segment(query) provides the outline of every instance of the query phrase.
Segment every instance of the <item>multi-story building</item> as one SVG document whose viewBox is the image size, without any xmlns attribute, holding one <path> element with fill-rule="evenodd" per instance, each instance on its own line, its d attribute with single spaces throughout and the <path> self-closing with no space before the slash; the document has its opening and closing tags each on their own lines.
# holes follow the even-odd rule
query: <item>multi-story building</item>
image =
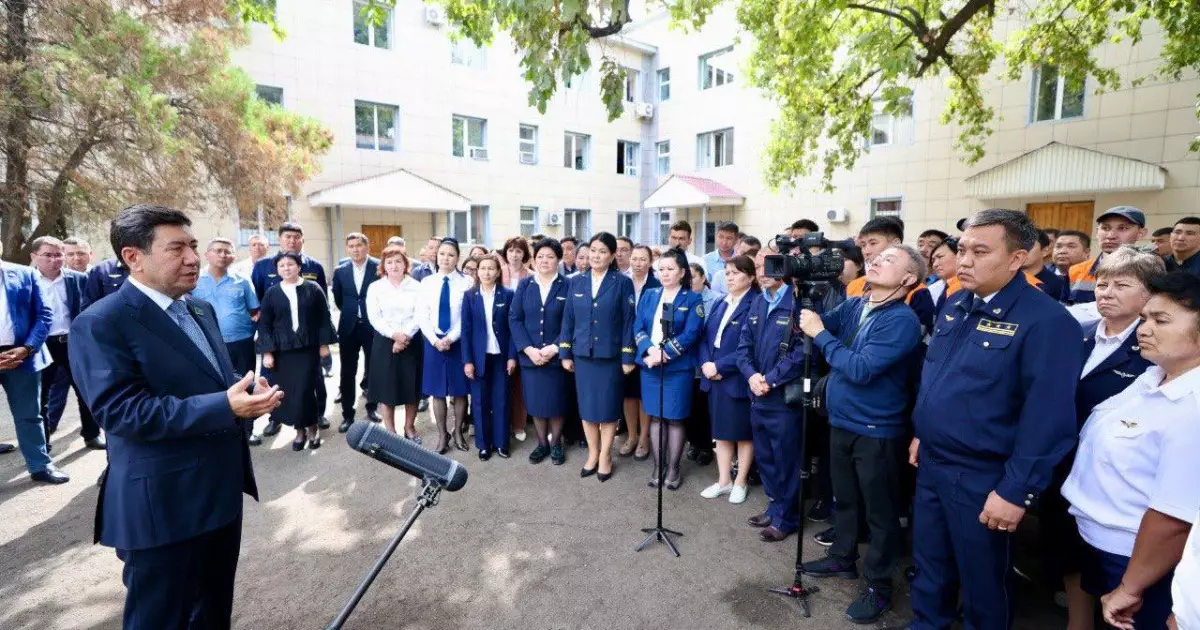
<svg viewBox="0 0 1200 630">
<path fill-rule="evenodd" d="M 697 252 L 709 248 L 717 221 L 731 219 L 759 237 L 771 236 L 799 217 L 813 218 L 835 236 L 851 233 L 873 215 L 901 215 L 913 236 L 927 227 L 952 231 L 955 220 L 983 207 L 1022 208 L 1045 226 L 1089 230 L 1096 213 L 1123 202 L 1143 207 L 1155 228 L 1200 211 L 1200 159 L 1187 148 L 1197 135 L 1196 102 L 1200 79 L 1146 83 L 1098 96 L 1093 81 L 1069 82 L 1048 66 L 1012 83 L 995 75 L 987 81 L 987 98 L 1001 115 L 982 162 L 966 166 L 953 149 L 955 129 L 937 122 L 948 91 L 937 78 L 915 83 L 909 116 L 878 115 L 858 166 L 834 177 L 835 192 L 822 192 L 815 176 L 784 191 L 769 190 L 760 174 L 774 110 L 771 101 L 743 83 L 740 70 L 750 44 L 737 42 L 738 27 L 730 9 L 718 10 L 699 33 L 671 30 L 665 14 L 632 23 L 621 36 L 594 44 L 596 60 L 603 53 L 629 69 L 626 114 L 610 123 L 600 100 L 596 69 L 560 88 L 543 115 L 528 104 L 528 88 L 510 39 L 501 32 L 486 50 L 451 38 L 440 10 L 418 2 L 399 2 L 384 26 L 366 26 L 355 0 L 298 0 L 279 4 L 278 19 L 288 35 L 283 41 L 256 25 L 251 45 L 235 53 L 235 61 L 257 81 L 260 95 L 323 121 L 337 137 L 319 175 L 287 203 L 290 216 L 305 225 L 309 253 L 328 263 L 341 257 L 342 235 L 359 230 L 372 237 L 374 248 L 393 233 L 419 244 L 433 234 L 496 246 L 515 233 L 588 236 L 603 229 L 644 242 L 665 242 L 667 224 L 680 217 L 693 222 Z M 1144 75 L 1157 65 L 1162 36 L 1151 27 L 1142 42 L 1106 45 L 1098 54 L 1127 80 Z M 243 243 L 255 229 L 272 230 L 253 208 L 218 213 L 210 235 L 238 230 Z"/>
</svg>

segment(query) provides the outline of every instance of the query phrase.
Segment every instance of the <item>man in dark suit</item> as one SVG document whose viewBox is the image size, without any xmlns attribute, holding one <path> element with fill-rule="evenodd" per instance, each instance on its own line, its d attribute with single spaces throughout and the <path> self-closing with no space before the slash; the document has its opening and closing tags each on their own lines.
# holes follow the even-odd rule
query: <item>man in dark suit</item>
<svg viewBox="0 0 1200 630">
<path fill-rule="evenodd" d="M 80 396 L 71 374 L 68 359 L 69 328 L 73 320 L 80 313 L 86 275 L 64 267 L 64 244 L 57 238 L 43 235 L 31 243 L 33 265 L 44 302 L 52 314 L 46 345 L 52 361 L 41 373 L 40 408 L 47 438 L 47 451 L 51 448 L 50 437 L 56 432 L 64 410 L 63 405 L 50 406 L 52 390 L 61 378 L 69 389 L 75 387 L 81 422 L 81 436 L 88 448 L 102 450 L 106 448 L 106 444 L 98 426 Z"/>
<path fill-rule="evenodd" d="M 81 309 L 86 309 L 92 304 L 107 296 L 117 292 L 124 283 L 129 274 L 128 270 L 117 258 L 103 261 L 88 271 Z"/>
<path fill-rule="evenodd" d="M 362 233 L 351 233 L 346 238 L 346 248 L 349 258 L 338 266 L 332 278 L 333 299 L 340 312 L 337 330 L 341 365 L 340 370 L 340 397 L 343 419 L 338 431 L 345 433 L 354 422 L 356 395 L 355 386 L 360 350 L 365 357 L 366 364 L 369 368 L 374 331 L 368 320 L 366 308 L 366 296 L 369 285 L 378 278 L 378 259 L 369 256 L 369 239 Z M 370 420 L 378 422 L 377 404 L 367 401 L 367 415 Z"/>
<path fill-rule="evenodd" d="M 210 303 L 186 297 L 195 287 L 201 266 L 189 220 L 182 212 L 159 206 L 137 205 L 122 210 L 110 224 L 111 245 L 131 274 L 116 294 L 95 304 L 76 319 L 71 328 L 70 361 L 84 399 L 109 438 L 109 464 L 102 478 L 96 516 L 95 541 L 115 548 L 124 565 L 123 580 L 127 588 L 124 629 L 230 628 L 234 581 L 240 547 L 243 492 L 258 499 L 243 423 L 275 409 L 284 394 L 260 378 L 251 394 L 252 372 L 239 379 L 235 374 Z"/>
<path fill-rule="evenodd" d="M 0 261 L 0 278 L 3 282 L 0 292 L 0 385 L 5 391 L 14 421 L 19 446 L 32 480 L 39 482 L 59 484 L 69 481 L 69 476 L 56 470 L 48 454 L 43 419 L 39 412 L 40 390 L 40 373 L 50 361 L 45 345 L 52 318 L 51 309 L 44 303 L 34 270 Z M 10 444 L 0 444 L 0 454 L 15 450 Z"/>
</svg>

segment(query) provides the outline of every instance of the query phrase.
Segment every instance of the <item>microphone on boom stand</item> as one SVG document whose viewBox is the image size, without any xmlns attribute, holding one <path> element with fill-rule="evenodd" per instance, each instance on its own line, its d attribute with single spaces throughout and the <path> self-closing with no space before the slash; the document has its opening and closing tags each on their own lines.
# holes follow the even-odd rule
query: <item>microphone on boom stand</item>
<svg viewBox="0 0 1200 630">
<path fill-rule="evenodd" d="M 640 531 L 648 534 L 644 541 L 635 548 L 638 553 L 654 540 L 664 542 L 675 557 L 680 557 L 680 553 L 670 537 L 672 535 L 682 537 L 683 533 L 665 528 L 663 524 L 663 490 L 666 474 L 667 445 L 665 411 L 665 398 L 666 362 L 662 361 L 658 366 L 660 379 L 659 388 L 659 444 L 657 462 L 657 521 L 655 527 L 644 528 Z M 673 319 L 673 303 L 664 302 L 660 322 L 662 329 L 662 339 L 658 345 L 660 352 L 665 353 L 666 342 L 672 337 Z"/>
</svg>

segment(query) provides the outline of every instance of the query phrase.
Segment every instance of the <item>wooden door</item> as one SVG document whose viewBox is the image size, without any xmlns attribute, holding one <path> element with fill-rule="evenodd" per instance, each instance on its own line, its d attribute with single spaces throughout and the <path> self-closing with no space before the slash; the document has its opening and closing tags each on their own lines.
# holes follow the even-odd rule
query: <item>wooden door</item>
<svg viewBox="0 0 1200 630">
<path fill-rule="evenodd" d="M 386 246 L 388 239 L 394 236 L 402 236 L 402 226 L 363 225 L 361 231 L 369 240 L 370 256 L 379 257 Z"/>
<path fill-rule="evenodd" d="M 1075 202 L 1029 203 L 1026 209 L 1028 215 L 1039 228 L 1055 228 L 1061 230 L 1077 230 L 1089 235 L 1093 232 L 1094 216 L 1094 201 L 1079 201 Z"/>
</svg>

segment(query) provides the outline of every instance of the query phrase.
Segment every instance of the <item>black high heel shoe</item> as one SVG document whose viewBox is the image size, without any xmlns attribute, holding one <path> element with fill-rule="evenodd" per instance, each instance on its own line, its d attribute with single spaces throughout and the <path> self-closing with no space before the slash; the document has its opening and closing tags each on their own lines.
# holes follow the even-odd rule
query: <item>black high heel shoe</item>
<svg viewBox="0 0 1200 630">
<path fill-rule="evenodd" d="M 597 467 L 592 469 L 582 468 L 580 472 L 580 477 L 583 478 L 589 477 L 596 474 L 598 470 L 598 464 Z"/>
<path fill-rule="evenodd" d="M 298 452 L 304 450 L 307 444 L 307 436 L 303 436 L 299 441 L 293 441 L 292 446 L 293 451 Z"/>
<path fill-rule="evenodd" d="M 598 473 L 597 476 L 600 482 L 605 482 L 609 480 L 613 475 L 615 471 L 611 471 L 608 473 Z"/>
<path fill-rule="evenodd" d="M 309 439 L 309 447 L 311 450 L 315 450 L 321 447 L 322 443 L 322 439 L 319 433 L 318 435 Z"/>
<path fill-rule="evenodd" d="M 461 431 L 453 434 L 453 441 L 456 449 L 460 451 L 469 451 L 470 449 L 465 436 Z"/>
</svg>

